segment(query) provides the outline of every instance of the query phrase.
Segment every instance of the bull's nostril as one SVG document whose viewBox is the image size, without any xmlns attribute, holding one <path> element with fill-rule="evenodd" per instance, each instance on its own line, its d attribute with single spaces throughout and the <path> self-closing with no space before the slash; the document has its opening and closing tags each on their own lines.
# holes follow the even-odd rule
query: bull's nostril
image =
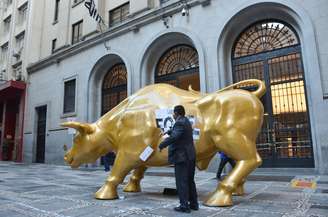
<svg viewBox="0 0 328 217">
<path fill-rule="evenodd" d="M 69 164 L 72 164 L 70 163 L 74 160 L 73 159 L 69 154 L 70 153 L 66 153 L 64 157 L 64 161 Z"/>
</svg>

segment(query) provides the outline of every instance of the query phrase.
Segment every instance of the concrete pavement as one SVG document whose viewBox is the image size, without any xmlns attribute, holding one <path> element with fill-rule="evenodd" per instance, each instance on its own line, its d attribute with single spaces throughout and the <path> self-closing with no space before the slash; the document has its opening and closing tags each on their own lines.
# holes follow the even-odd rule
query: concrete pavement
<svg viewBox="0 0 328 217">
<path fill-rule="evenodd" d="M 173 173 L 173 168 L 150 168 L 142 182 L 142 193 L 122 193 L 123 185 L 120 185 L 119 190 L 120 199 L 112 201 L 101 201 L 93 198 L 93 194 L 103 183 L 107 174 L 100 168 L 83 168 L 79 170 L 72 170 L 66 166 L 62 166 L 35 164 L 20 164 L 4 162 L 0 162 L 0 217 L 18 217 L 22 216 L 39 217 L 49 216 L 54 217 L 67 217 L 88 216 L 92 217 L 109 216 L 149 216 L 153 217 L 168 216 L 215 216 L 226 217 L 230 216 L 247 217 L 328 217 L 328 176 L 322 176 L 314 174 L 293 174 L 289 172 L 277 173 L 264 172 L 252 174 L 246 185 L 246 195 L 242 197 L 233 197 L 235 206 L 226 208 L 211 208 L 200 205 L 200 211 L 194 211 L 189 214 L 180 214 L 172 210 L 178 203 L 177 197 L 164 195 L 162 193 L 165 187 L 175 188 Z M 202 201 L 209 192 L 214 190 L 217 184 L 214 173 L 204 172 L 196 172 L 196 182 L 200 201 Z M 313 177 L 317 182 L 317 189 L 296 189 L 291 187 L 290 182 L 296 175 L 304 175 Z"/>
</svg>

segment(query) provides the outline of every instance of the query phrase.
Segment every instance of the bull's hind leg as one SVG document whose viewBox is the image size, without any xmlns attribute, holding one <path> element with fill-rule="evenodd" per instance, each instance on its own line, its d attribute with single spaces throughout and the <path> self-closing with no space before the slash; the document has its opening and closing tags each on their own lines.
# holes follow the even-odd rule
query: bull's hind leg
<svg viewBox="0 0 328 217">
<path fill-rule="evenodd" d="M 233 195 L 237 196 L 241 196 L 245 194 L 244 187 L 244 183 L 246 182 L 246 178 L 247 176 L 236 186 L 238 187 L 234 190 Z M 258 153 L 256 151 L 256 161 L 255 166 L 253 170 L 255 169 L 262 164 L 262 160 Z"/>
<path fill-rule="evenodd" d="M 137 168 L 133 171 L 133 173 L 130 178 L 129 183 L 125 186 L 124 191 L 127 192 L 140 192 L 141 190 L 140 184 L 141 180 L 144 176 L 144 172 L 146 171 L 147 167 L 143 166 L 141 166 Z"/>
<path fill-rule="evenodd" d="M 233 195 L 236 196 L 243 196 L 245 193 L 244 188 L 244 184 L 246 180 L 244 178 L 241 182 L 241 183 L 238 184 L 236 188 L 233 192 Z"/>
<path fill-rule="evenodd" d="M 126 153 L 118 152 L 113 166 L 110 174 L 107 179 L 105 183 L 95 194 L 95 198 L 97 199 L 108 200 L 117 199 L 118 197 L 117 190 L 117 186 L 122 183 L 127 174 L 136 166 L 134 163 L 138 161 L 134 159 L 131 159 L 131 156 L 124 154 Z"/>
<path fill-rule="evenodd" d="M 231 153 L 229 153 L 233 158 L 237 160 L 236 164 L 232 171 L 228 175 L 218 186 L 216 190 L 210 195 L 204 203 L 204 205 L 211 206 L 232 206 L 232 193 L 238 190 L 238 186 L 242 186 L 243 182 L 250 173 L 261 164 L 261 159 L 258 155 L 255 148 L 255 143 L 248 141 L 242 137 L 240 137 L 239 142 L 243 140 L 246 144 L 242 146 L 248 149 L 244 153 L 240 155 L 241 150 L 237 150 L 237 153 L 234 153 L 234 150 L 231 150 Z"/>
<path fill-rule="evenodd" d="M 232 193 L 237 191 L 236 190 L 240 191 L 242 189 L 238 189 L 238 187 L 242 181 L 244 177 L 245 177 L 256 168 L 258 164 L 257 164 L 255 160 L 240 160 L 242 161 L 238 161 L 236 165 L 229 175 L 219 184 L 215 192 L 211 194 L 205 202 L 204 204 L 208 206 L 230 206 L 233 204 L 232 201 Z"/>
</svg>

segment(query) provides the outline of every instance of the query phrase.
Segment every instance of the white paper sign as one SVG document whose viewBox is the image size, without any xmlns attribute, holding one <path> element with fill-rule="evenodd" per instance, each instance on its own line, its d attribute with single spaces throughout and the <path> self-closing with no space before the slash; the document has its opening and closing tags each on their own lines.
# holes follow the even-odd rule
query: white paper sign
<svg viewBox="0 0 328 217">
<path fill-rule="evenodd" d="M 185 117 L 187 117 L 193 128 L 195 126 L 196 122 L 196 117 L 195 117 L 192 115 L 188 115 Z"/>
<path fill-rule="evenodd" d="M 68 128 L 68 134 L 76 134 L 76 130 L 72 128 Z M 76 120 L 76 118 L 72 117 L 74 118 L 67 118 L 67 122 L 75 122 Z"/>
<path fill-rule="evenodd" d="M 158 109 L 155 111 L 156 117 L 156 121 L 158 129 L 159 127 L 164 132 L 168 131 L 173 126 L 175 122 L 173 116 L 173 110 L 171 109 L 165 108 L 167 109 Z"/>
<path fill-rule="evenodd" d="M 155 110 L 156 119 L 156 123 L 158 128 L 161 128 L 162 132 L 166 132 L 172 128 L 175 123 L 175 121 L 173 117 L 173 109 L 167 108 L 163 108 L 165 109 L 159 109 Z M 195 127 L 197 120 L 195 116 L 193 115 L 186 115 L 186 116 L 189 120 L 193 128 Z M 197 128 L 196 133 L 198 133 L 198 137 L 195 138 L 199 138 L 199 128 L 198 130 Z"/>
<path fill-rule="evenodd" d="M 168 108 L 163 108 L 165 109 L 158 109 L 155 111 L 156 115 L 156 118 L 164 118 L 170 115 L 173 115 L 173 110 Z"/>
<path fill-rule="evenodd" d="M 154 150 L 149 146 L 147 146 L 144 151 L 139 155 L 141 156 L 139 156 L 141 160 L 145 162 L 150 156 L 153 152 Z"/>
<path fill-rule="evenodd" d="M 194 128 L 193 131 L 193 139 L 195 140 L 199 140 L 200 136 L 200 129 L 196 128 Z"/>
</svg>

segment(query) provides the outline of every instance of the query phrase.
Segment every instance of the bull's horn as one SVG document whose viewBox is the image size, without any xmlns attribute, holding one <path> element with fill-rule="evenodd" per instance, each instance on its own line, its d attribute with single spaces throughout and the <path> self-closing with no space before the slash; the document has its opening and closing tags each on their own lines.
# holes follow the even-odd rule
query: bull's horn
<svg viewBox="0 0 328 217">
<path fill-rule="evenodd" d="M 194 90 L 192 87 L 192 85 L 189 85 L 188 87 L 188 91 L 192 93 L 193 94 L 198 95 L 202 95 L 203 97 L 204 94 L 199 92 L 199 91 Z"/>
<path fill-rule="evenodd" d="M 64 122 L 66 123 L 62 123 L 61 126 L 75 129 L 81 133 L 84 134 L 92 134 L 95 130 L 92 125 L 86 123 L 72 122 Z"/>
</svg>

